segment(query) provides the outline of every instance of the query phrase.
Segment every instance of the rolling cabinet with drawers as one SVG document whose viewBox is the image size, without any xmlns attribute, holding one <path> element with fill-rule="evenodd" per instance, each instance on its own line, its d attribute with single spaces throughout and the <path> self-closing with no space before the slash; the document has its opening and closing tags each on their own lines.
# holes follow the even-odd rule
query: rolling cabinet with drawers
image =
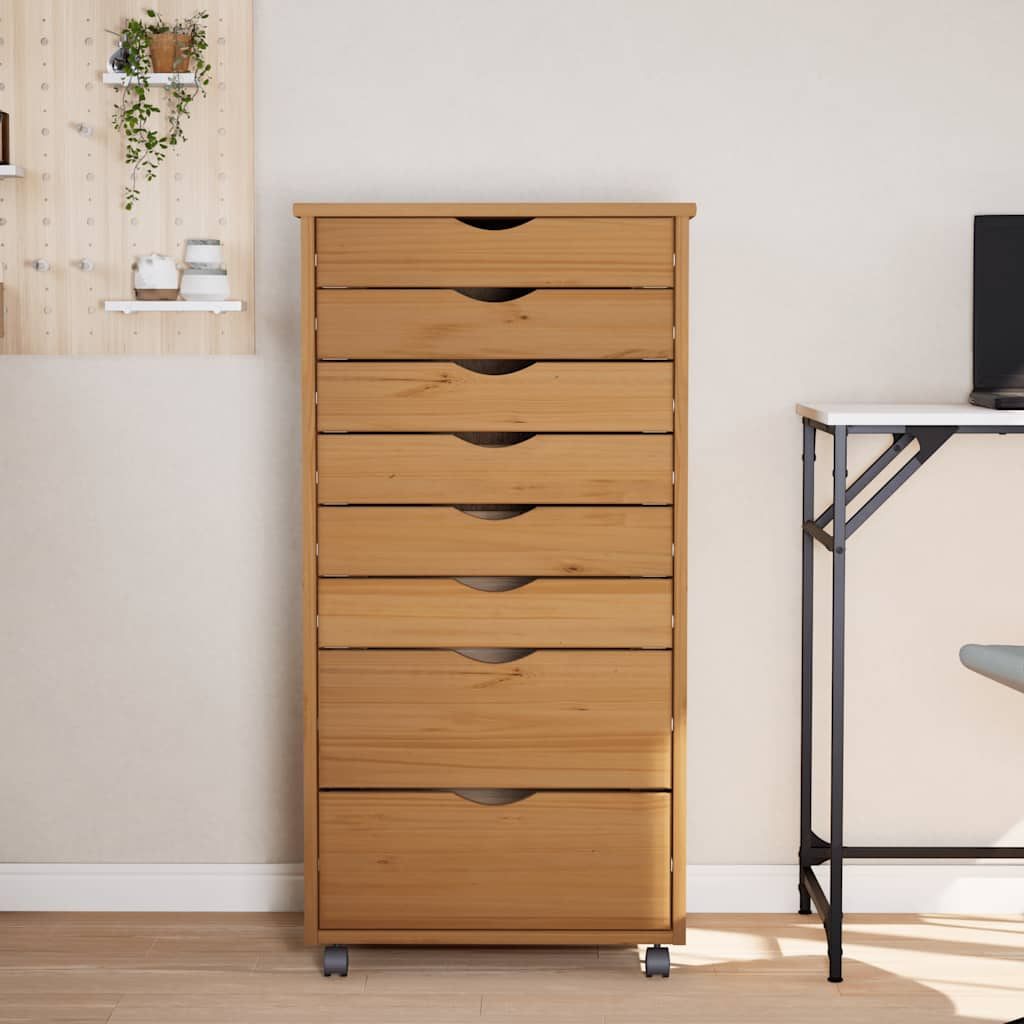
<svg viewBox="0 0 1024 1024">
<path fill-rule="evenodd" d="M 667 943 L 684 941 L 684 857 L 687 236 L 692 204 L 296 205 L 302 234 L 305 934 L 308 944 L 325 944 L 324 973 L 347 974 L 349 944 L 647 944 L 647 975 L 668 975 Z"/>
</svg>

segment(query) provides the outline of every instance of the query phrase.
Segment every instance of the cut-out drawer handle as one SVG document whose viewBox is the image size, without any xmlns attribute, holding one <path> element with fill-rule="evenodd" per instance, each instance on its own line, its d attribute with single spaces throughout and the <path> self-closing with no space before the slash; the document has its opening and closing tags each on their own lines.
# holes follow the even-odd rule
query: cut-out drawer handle
<svg viewBox="0 0 1024 1024">
<path fill-rule="evenodd" d="M 464 789 L 460 790 L 452 790 L 452 793 L 462 799 L 476 804 L 496 806 L 507 805 L 517 803 L 527 799 L 535 794 L 536 790 L 508 789 Z"/>
<path fill-rule="evenodd" d="M 529 217 L 460 217 L 456 220 L 468 226 L 484 230 L 496 231 L 512 229 L 530 222 L 535 218 Z"/>
<path fill-rule="evenodd" d="M 537 289 L 530 287 L 488 287 L 469 287 L 453 289 L 459 294 L 476 301 L 492 303 L 502 303 L 525 297 Z"/>
<path fill-rule="evenodd" d="M 537 649 L 524 648 L 520 649 L 508 648 L 459 648 L 452 651 L 465 658 L 475 661 L 488 664 L 505 664 L 523 659 L 535 653 Z"/>
<path fill-rule="evenodd" d="M 477 432 L 458 432 L 453 435 L 463 441 L 480 447 L 509 447 L 520 444 L 534 437 L 535 433 L 521 432 L 493 431 L 479 431 Z"/>
<path fill-rule="evenodd" d="M 524 576 L 520 577 L 514 576 L 464 576 L 455 578 L 456 582 L 471 589 L 483 592 L 505 592 L 521 588 L 533 582 L 536 577 Z"/>
<path fill-rule="evenodd" d="M 471 372 L 481 375 L 495 376 L 513 374 L 534 365 L 535 360 L 491 359 L 467 359 L 463 360 L 454 360 L 455 364 Z"/>
<path fill-rule="evenodd" d="M 530 505 L 512 506 L 495 505 L 491 506 L 483 505 L 456 505 L 454 510 L 478 519 L 497 521 L 516 518 L 534 510 L 535 506 Z"/>
</svg>

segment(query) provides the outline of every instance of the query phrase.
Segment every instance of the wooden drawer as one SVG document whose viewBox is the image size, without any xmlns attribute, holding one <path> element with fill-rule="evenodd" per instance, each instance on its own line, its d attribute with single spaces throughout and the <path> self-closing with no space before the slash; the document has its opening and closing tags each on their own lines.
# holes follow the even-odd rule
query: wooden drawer
<svg viewBox="0 0 1024 1024">
<path fill-rule="evenodd" d="M 555 789 L 670 789 L 671 651 L 537 651 L 500 664 L 477 660 L 499 652 L 324 650 L 319 658 L 319 779 L 323 788 L 448 788 L 489 786 Z"/>
<path fill-rule="evenodd" d="M 349 435 L 321 435 L 318 439 L 318 501 L 322 504 L 448 504 L 485 503 L 571 504 L 671 504 L 673 439 L 670 435 L 575 435 L 541 434 L 506 447 L 485 447 L 449 434 Z"/>
<path fill-rule="evenodd" d="M 672 571 L 672 515 L 670 507 L 513 507 L 508 511 L 461 511 L 455 507 L 395 506 L 343 506 L 318 509 L 318 571 L 321 576 L 472 576 L 495 575 L 544 576 L 670 576 Z"/>
<path fill-rule="evenodd" d="M 482 359 L 668 359 L 673 357 L 673 294 L 672 290 L 566 289 L 529 291 L 485 289 L 467 295 L 455 290 L 318 290 L 317 295 L 317 350 L 319 359 Z"/>
<path fill-rule="evenodd" d="M 319 645 L 323 647 L 444 648 L 498 647 L 513 648 L 666 648 L 671 647 L 672 581 L 649 579 L 536 579 L 509 590 L 476 590 L 487 577 L 472 585 L 453 579 L 340 579 L 320 579 L 318 589 Z"/>
<path fill-rule="evenodd" d="M 446 217 L 391 218 L 322 218 L 317 221 L 317 286 L 322 287 L 455 287 L 500 286 L 545 288 L 673 286 L 674 221 L 668 217 L 539 217 L 496 231 L 495 225 L 510 222 L 492 218 L 479 222 L 483 227 Z"/>
<path fill-rule="evenodd" d="M 354 362 L 319 363 L 317 418 L 319 431 L 457 432 L 462 431 L 611 432 L 672 431 L 673 364 L 669 362 L 537 362 L 527 365 L 505 361 L 476 361 L 468 368 L 453 362 Z"/>
<path fill-rule="evenodd" d="M 576 793 L 540 792 L 511 804 L 485 805 L 444 792 L 329 792 L 319 797 L 319 922 L 321 929 L 574 929 L 636 929 L 669 927 L 670 796 L 666 793 Z"/>
</svg>

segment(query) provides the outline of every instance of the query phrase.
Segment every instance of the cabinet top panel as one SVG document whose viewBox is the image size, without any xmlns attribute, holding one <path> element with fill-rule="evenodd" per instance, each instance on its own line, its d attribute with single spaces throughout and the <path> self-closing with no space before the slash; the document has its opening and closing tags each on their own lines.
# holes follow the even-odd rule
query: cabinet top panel
<svg viewBox="0 0 1024 1024">
<path fill-rule="evenodd" d="M 299 218 L 320 217 L 514 217 L 541 217 L 545 216 L 572 217 L 644 216 L 693 218 L 696 214 L 696 204 L 690 203 L 637 203 L 296 203 L 293 207 L 294 216 Z"/>
</svg>

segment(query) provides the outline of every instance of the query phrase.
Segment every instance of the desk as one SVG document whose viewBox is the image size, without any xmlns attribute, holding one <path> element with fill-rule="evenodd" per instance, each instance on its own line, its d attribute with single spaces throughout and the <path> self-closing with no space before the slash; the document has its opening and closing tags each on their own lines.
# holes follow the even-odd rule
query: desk
<svg viewBox="0 0 1024 1024">
<path fill-rule="evenodd" d="M 1024 848 L 998 847 L 870 847 L 845 845 L 843 833 L 844 753 L 845 572 L 848 541 L 902 485 L 955 434 L 1024 434 L 1024 411 L 997 411 L 964 404 L 939 405 L 801 404 L 795 408 L 803 421 L 802 523 L 801 776 L 799 870 L 799 913 L 809 914 L 813 905 L 824 923 L 828 945 L 829 981 L 842 981 L 843 862 L 847 859 L 925 859 L 929 858 L 1024 859 Z M 820 543 L 832 554 L 831 721 L 830 840 L 825 840 L 812 830 L 812 751 L 814 543 Z M 832 504 L 815 516 L 814 467 L 817 433 L 832 433 L 834 451 Z M 850 434 L 892 435 L 888 447 L 853 482 L 847 483 L 847 441 Z M 850 515 L 848 505 L 861 495 L 913 444 L 917 450 Z M 829 862 L 831 894 L 826 898 L 813 867 Z"/>
</svg>

